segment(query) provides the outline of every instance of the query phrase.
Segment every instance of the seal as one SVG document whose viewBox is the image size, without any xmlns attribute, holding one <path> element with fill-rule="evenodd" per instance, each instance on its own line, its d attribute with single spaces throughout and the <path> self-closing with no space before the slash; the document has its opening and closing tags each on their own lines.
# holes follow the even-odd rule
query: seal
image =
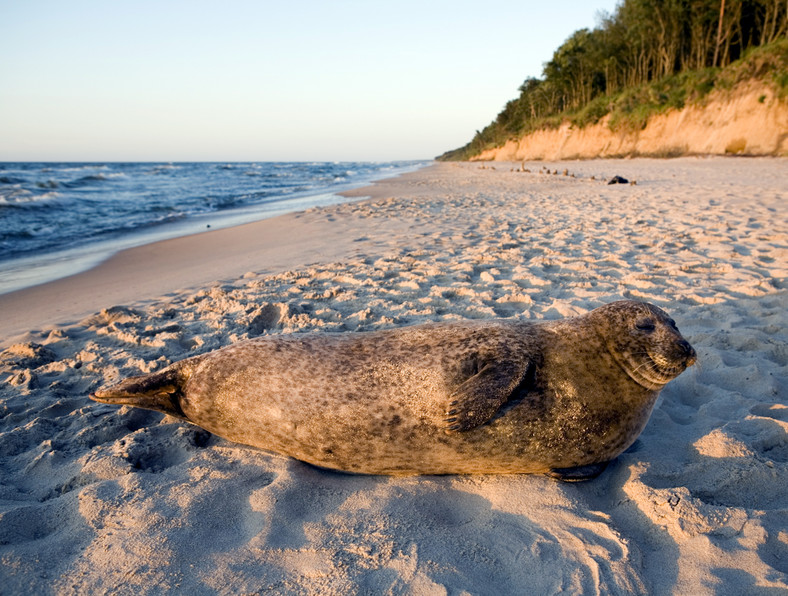
<svg viewBox="0 0 788 596">
<path fill-rule="evenodd" d="M 635 441 L 647 422 L 661 388 L 696 361 L 696 353 L 664 311 L 647 303 L 619 300 L 577 317 L 537 323 L 513 320 L 460 321 L 428 324 L 374 332 L 293 334 L 255 338 L 174 363 L 159 372 L 130 378 L 91 394 L 93 400 L 157 410 L 188 421 L 229 440 L 290 456 L 317 466 L 349 472 L 375 474 L 547 473 L 568 481 L 593 477 Z"/>
</svg>

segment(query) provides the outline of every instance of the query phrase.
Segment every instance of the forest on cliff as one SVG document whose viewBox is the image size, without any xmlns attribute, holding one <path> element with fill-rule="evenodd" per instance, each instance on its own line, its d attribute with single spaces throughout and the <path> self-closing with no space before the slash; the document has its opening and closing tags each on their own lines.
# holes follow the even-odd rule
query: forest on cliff
<svg viewBox="0 0 788 596">
<path fill-rule="evenodd" d="M 542 128 L 555 128 L 567 119 L 579 127 L 594 122 L 611 113 L 610 128 L 644 126 L 650 114 L 667 109 L 683 107 L 686 102 L 700 99 L 715 88 L 727 88 L 746 78 L 769 79 L 784 97 L 788 89 L 788 8 L 787 0 L 623 0 L 612 14 L 600 15 L 597 28 L 575 31 L 554 53 L 552 59 L 544 65 L 542 78 L 527 78 L 520 87 L 520 96 L 508 102 L 494 121 L 477 133 L 468 144 L 438 157 L 444 160 L 467 159 L 483 151 Z"/>
</svg>

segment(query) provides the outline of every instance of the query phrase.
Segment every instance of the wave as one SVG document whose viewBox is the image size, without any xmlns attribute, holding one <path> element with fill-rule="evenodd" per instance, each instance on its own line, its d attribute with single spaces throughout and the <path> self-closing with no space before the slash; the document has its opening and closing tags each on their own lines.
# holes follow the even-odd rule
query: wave
<svg viewBox="0 0 788 596">
<path fill-rule="evenodd" d="M 160 175 L 169 174 L 181 169 L 181 166 L 176 165 L 172 164 L 162 164 L 153 166 L 150 170 L 144 173 L 144 175 Z"/>
<path fill-rule="evenodd" d="M 220 211 L 230 209 L 244 205 L 247 201 L 245 200 L 252 195 L 226 195 L 228 196 L 214 197 L 206 197 L 206 204 L 209 208 L 210 211 Z"/>
<path fill-rule="evenodd" d="M 67 182 L 63 182 L 62 185 L 63 187 L 71 189 L 75 189 L 80 188 L 84 186 L 90 185 L 96 182 L 103 182 L 107 178 L 100 174 L 96 175 L 92 175 L 84 176 L 75 180 Z"/>
<path fill-rule="evenodd" d="M 111 166 L 107 164 L 83 164 L 85 165 L 58 166 L 54 166 L 46 168 L 41 171 L 44 171 L 76 172 L 90 170 L 108 170 Z"/>
<path fill-rule="evenodd" d="M 0 188 L 0 207 L 19 208 L 42 207 L 53 200 L 60 198 L 60 194 L 54 191 L 40 194 L 35 194 L 30 191 L 25 189 L 16 188 L 9 191 L 11 192 L 6 192 Z"/>
<path fill-rule="evenodd" d="M 119 232 L 126 232 L 150 228 L 165 224 L 176 222 L 186 218 L 190 215 L 185 212 L 178 211 L 164 214 L 154 218 L 147 220 L 129 221 L 111 228 L 104 229 L 97 233 L 96 236 L 102 236 L 113 235 Z"/>
</svg>

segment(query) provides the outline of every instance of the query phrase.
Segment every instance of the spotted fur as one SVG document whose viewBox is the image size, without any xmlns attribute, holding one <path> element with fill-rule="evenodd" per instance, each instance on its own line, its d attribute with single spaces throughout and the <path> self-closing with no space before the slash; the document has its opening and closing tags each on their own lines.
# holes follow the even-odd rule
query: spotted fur
<svg viewBox="0 0 788 596">
<path fill-rule="evenodd" d="M 607 462 L 625 450 L 643 430 L 662 386 L 694 362 L 696 354 L 665 312 L 644 302 L 622 301 L 609 304 L 580 317 L 539 323 L 503 320 L 438 323 L 369 333 L 280 335 L 249 340 L 173 364 L 163 371 L 122 381 L 91 396 L 96 401 L 134 405 L 163 411 L 183 418 L 229 440 L 288 455 L 319 466 L 353 472 L 379 474 L 537 473 Z"/>
</svg>

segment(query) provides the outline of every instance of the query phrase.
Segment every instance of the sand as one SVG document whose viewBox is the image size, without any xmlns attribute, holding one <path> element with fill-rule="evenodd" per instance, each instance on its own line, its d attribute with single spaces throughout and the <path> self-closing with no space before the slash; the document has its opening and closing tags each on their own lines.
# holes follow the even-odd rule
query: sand
<svg viewBox="0 0 788 596">
<path fill-rule="evenodd" d="M 313 594 L 775 594 L 788 592 L 788 207 L 788 161 L 777 158 L 720 158 L 526 163 L 529 172 L 510 171 L 521 164 L 441 164 L 353 193 L 373 198 L 131 250 L 80 276 L 3 297 L 0 364 L 0 594 L 217 594 L 262 593 Z M 339 474 L 231 443 L 161 414 L 92 403 L 86 395 L 102 384 L 251 336 L 308 331 L 354 332 L 445 319 L 511 317 L 539 320 L 572 316 L 621 297 L 648 300 L 667 310 L 699 353 L 698 364 L 667 385 L 640 440 L 595 481 L 566 485 L 541 476 L 459 476 L 395 478 Z M 606 185 L 615 174 L 637 181 L 636 185 Z"/>
</svg>

